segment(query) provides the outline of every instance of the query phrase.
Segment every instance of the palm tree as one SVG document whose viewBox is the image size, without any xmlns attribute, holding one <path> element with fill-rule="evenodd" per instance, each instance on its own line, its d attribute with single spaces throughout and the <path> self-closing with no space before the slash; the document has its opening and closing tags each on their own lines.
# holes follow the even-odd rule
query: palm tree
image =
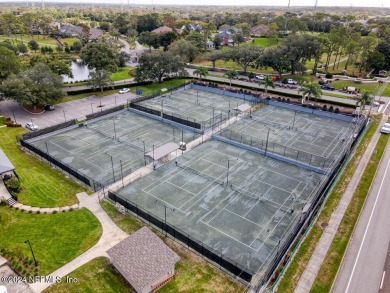
<svg viewBox="0 0 390 293">
<path fill-rule="evenodd" d="M 206 77 L 208 73 L 208 68 L 200 66 L 201 67 L 198 67 L 195 71 L 194 69 L 193 74 L 199 76 L 199 77 L 201 81 L 202 77 Z"/>
<path fill-rule="evenodd" d="M 226 76 L 230 81 L 230 87 L 231 85 L 231 81 L 233 78 L 238 76 L 238 72 L 236 70 L 232 69 L 228 71 L 223 75 Z"/>
<path fill-rule="evenodd" d="M 370 92 L 366 91 L 363 91 L 359 98 L 359 99 L 356 104 L 358 106 L 359 106 L 364 110 L 366 105 L 370 103 L 372 99 L 370 95 Z"/>
<path fill-rule="evenodd" d="M 264 84 L 264 89 L 266 94 L 267 94 L 267 90 L 268 86 L 272 86 L 270 87 L 275 88 L 275 83 L 274 85 L 273 78 L 271 77 L 272 76 L 266 75 L 264 79 L 264 80 L 259 82 L 259 85 Z"/>
<path fill-rule="evenodd" d="M 305 81 L 302 85 L 300 89 L 299 88 L 298 93 L 302 92 L 302 103 L 304 102 L 306 95 L 308 100 L 313 97 L 316 102 L 317 100 L 317 99 L 321 97 L 322 93 L 322 92 L 318 83 L 316 82 L 307 82 Z"/>
</svg>

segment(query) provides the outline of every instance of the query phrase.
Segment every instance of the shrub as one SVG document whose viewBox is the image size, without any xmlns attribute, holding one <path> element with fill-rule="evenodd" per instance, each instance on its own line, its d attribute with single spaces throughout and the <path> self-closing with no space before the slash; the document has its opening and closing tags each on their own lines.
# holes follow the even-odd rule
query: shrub
<svg viewBox="0 0 390 293">
<path fill-rule="evenodd" d="M 6 184 L 9 190 L 12 192 L 18 193 L 19 192 L 21 187 L 20 182 L 16 177 L 12 177 L 12 178 L 6 181 Z"/>
<path fill-rule="evenodd" d="M 338 112 L 340 111 L 339 108 L 336 108 L 334 112 L 336 113 L 340 113 Z"/>
<path fill-rule="evenodd" d="M 283 78 L 282 81 L 283 84 L 287 84 L 288 83 L 288 79 L 287 78 Z"/>
<path fill-rule="evenodd" d="M 333 78 L 333 74 L 328 72 L 329 73 L 326 73 L 325 77 L 331 79 L 329 78 Z"/>
<path fill-rule="evenodd" d="M 328 110 L 329 112 L 333 112 L 334 109 L 333 106 L 330 106 Z"/>
</svg>

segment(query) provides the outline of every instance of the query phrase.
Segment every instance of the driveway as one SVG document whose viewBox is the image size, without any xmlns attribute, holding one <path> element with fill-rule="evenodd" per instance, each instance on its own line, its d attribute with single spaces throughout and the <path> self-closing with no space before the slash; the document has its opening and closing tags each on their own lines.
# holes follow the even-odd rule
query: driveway
<svg viewBox="0 0 390 293">
<path fill-rule="evenodd" d="M 133 93 L 127 93 L 125 94 L 116 94 L 100 97 L 92 96 L 81 99 L 55 105 L 55 110 L 51 111 L 47 111 L 41 114 L 32 114 L 23 109 L 18 103 L 8 100 L 0 102 L 0 114 L 8 117 L 15 118 L 17 123 L 24 125 L 32 119 L 37 126 L 41 129 L 73 119 L 84 119 L 86 115 L 111 108 L 118 105 L 127 103 L 127 99 L 132 99 L 137 96 Z"/>
</svg>

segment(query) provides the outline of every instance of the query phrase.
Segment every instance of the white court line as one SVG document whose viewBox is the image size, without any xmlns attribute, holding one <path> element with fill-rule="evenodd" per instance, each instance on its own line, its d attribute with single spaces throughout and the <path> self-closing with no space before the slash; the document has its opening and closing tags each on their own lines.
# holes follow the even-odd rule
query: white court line
<svg viewBox="0 0 390 293">
<path fill-rule="evenodd" d="M 356 256 L 354 265 L 346 288 L 345 293 L 348 293 L 349 288 L 355 271 L 357 263 L 359 259 L 362 248 L 364 244 L 367 233 L 377 204 L 382 188 L 385 179 L 390 165 L 390 160 L 389 160 L 386 167 L 385 172 L 382 178 L 382 179 L 378 192 L 377 191 L 376 197 L 373 208 L 372 208 L 370 216 L 367 225 L 366 223 L 366 228 L 360 245 L 357 256 Z"/>
<path fill-rule="evenodd" d="M 241 218 L 244 219 L 244 220 L 254 224 L 254 225 L 258 226 L 262 228 L 265 228 L 259 224 L 244 217 L 228 209 L 223 208 L 223 210 L 233 214 L 236 216 Z M 209 222 L 210 224 L 210 221 Z"/>
<path fill-rule="evenodd" d="M 177 207 L 174 205 L 152 194 L 151 194 L 148 192 L 144 190 L 144 192 L 146 192 L 149 196 L 154 198 L 161 202 L 163 202 L 167 204 L 167 206 L 169 206 L 173 209 L 177 210 L 184 214 L 186 214 L 186 212 L 181 210 L 179 207 Z"/>
<path fill-rule="evenodd" d="M 383 286 L 383 284 L 385 277 L 386 271 L 383 271 L 383 273 L 380 286 L 380 290 L 382 290 Z"/>
<path fill-rule="evenodd" d="M 219 229 L 212 226 L 205 222 L 204 222 L 201 220 L 200 222 L 206 225 L 222 234 L 245 246 L 257 252 L 259 251 L 241 241 L 230 235 L 220 230 Z"/>
<path fill-rule="evenodd" d="M 256 205 L 257 207 L 258 202 L 259 202 L 261 197 L 259 195 L 259 201 L 258 201 L 253 205 L 252 206 L 243 216 L 245 219 L 247 215 Z M 268 192 L 269 191 L 271 190 L 273 186 L 271 185 L 267 191 L 261 196 L 264 197 Z"/>
</svg>

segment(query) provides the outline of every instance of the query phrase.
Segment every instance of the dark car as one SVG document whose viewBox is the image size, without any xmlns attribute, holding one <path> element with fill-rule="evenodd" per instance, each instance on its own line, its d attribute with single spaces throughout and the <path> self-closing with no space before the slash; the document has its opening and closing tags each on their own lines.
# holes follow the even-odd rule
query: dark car
<svg viewBox="0 0 390 293">
<path fill-rule="evenodd" d="M 44 110 L 49 111 L 55 110 L 55 109 L 54 105 L 45 105 L 44 108 Z"/>
<path fill-rule="evenodd" d="M 319 86 L 322 88 L 320 89 L 328 90 L 332 91 L 336 89 L 335 88 L 327 84 Z"/>
</svg>

